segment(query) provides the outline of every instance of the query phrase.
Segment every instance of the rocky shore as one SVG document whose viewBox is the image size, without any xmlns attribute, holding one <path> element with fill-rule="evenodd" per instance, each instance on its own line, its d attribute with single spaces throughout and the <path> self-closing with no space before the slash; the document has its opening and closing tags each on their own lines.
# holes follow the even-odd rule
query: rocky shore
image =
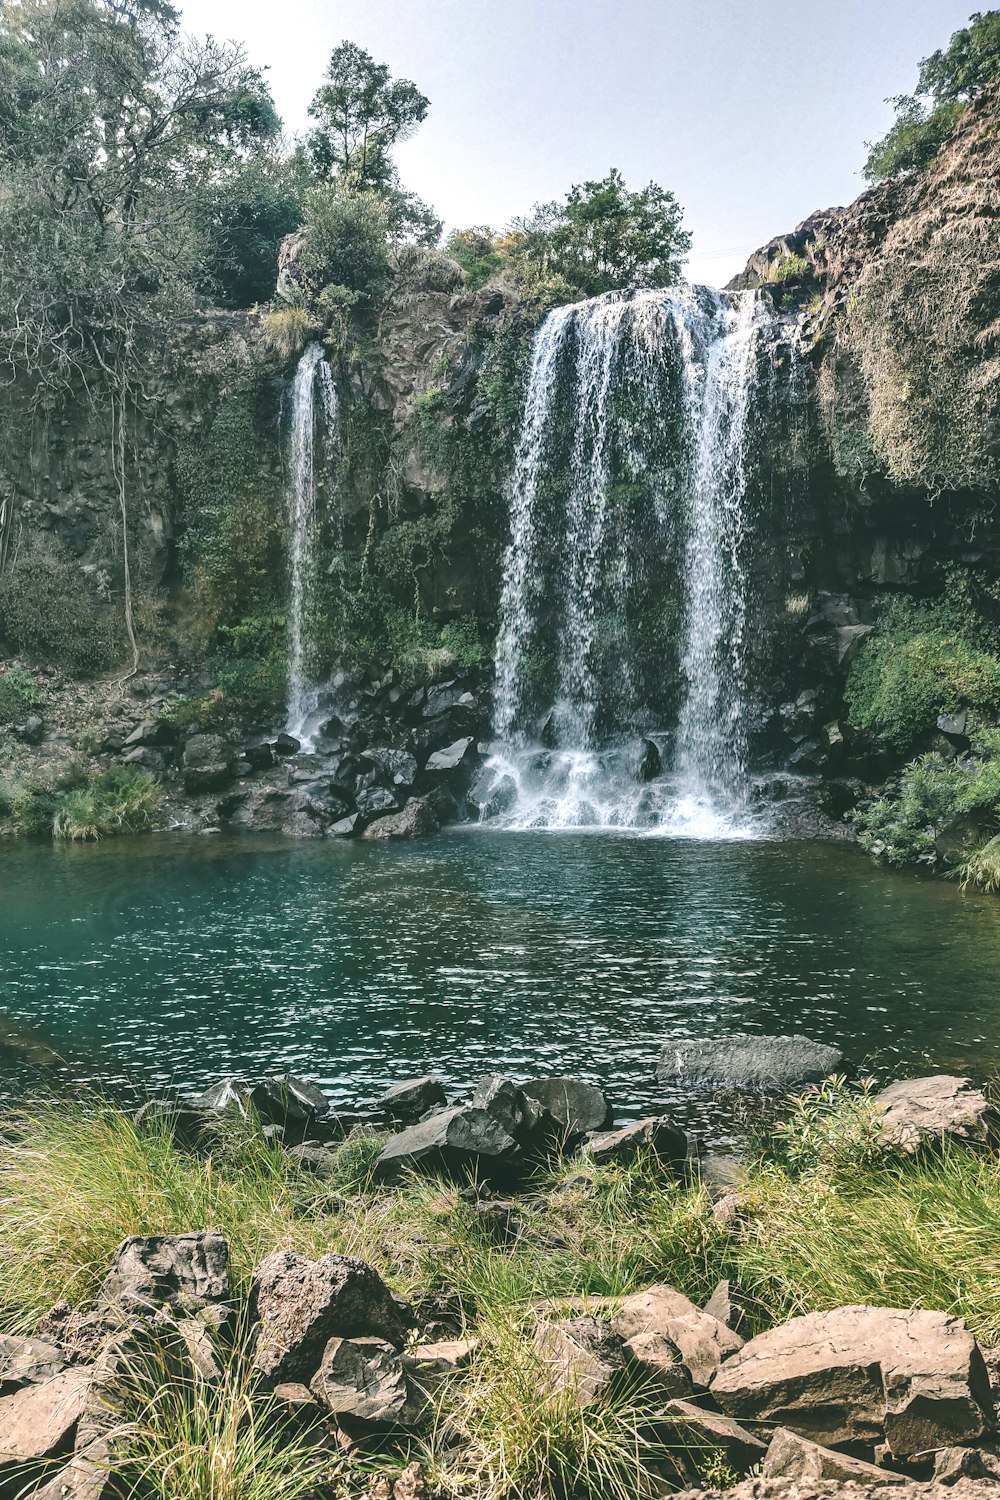
<svg viewBox="0 0 1000 1500">
<path fill-rule="evenodd" d="M 335 1109 L 320 1089 L 294 1076 L 224 1081 L 197 1098 L 148 1100 L 134 1118 L 96 1102 L 6 1124 L 4 1238 L 16 1238 L 37 1172 L 49 1172 L 39 1238 L 51 1234 L 65 1293 L 51 1307 L 22 1267 L 35 1314 L 16 1304 L 0 1267 L 0 1299 L 9 1331 L 0 1337 L 0 1494 L 84 1500 L 123 1495 L 209 1493 L 139 1485 L 136 1468 L 158 1457 L 144 1426 L 167 1399 L 193 1414 L 234 1412 L 228 1439 L 244 1457 L 267 1439 L 268 1462 L 300 1472 L 301 1487 L 246 1488 L 253 1496 L 365 1494 L 376 1500 L 461 1496 L 731 1493 L 743 1500 L 818 1500 L 828 1494 L 982 1497 L 1000 1492 L 1000 1344 L 978 1339 L 944 1287 L 915 1287 L 911 1306 L 850 1300 L 774 1315 L 735 1252 L 742 1242 L 777 1248 L 774 1188 L 780 1169 L 815 1195 L 848 1149 L 873 1182 L 903 1183 L 932 1170 L 994 1169 L 1000 1121 L 986 1095 L 967 1079 L 936 1075 L 847 1096 L 823 1074 L 840 1056 L 803 1038 L 741 1038 L 663 1050 L 659 1073 L 757 1090 L 814 1082 L 772 1134 L 786 1145 L 770 1162 L 704 1160 L 668 1116 L 620 1122 L 602 1089 L 583 1077 L 483 1078 L 470 1098 L 450 1101 L 436 1076 L 405 1080 L 351 1110 Z M 180 1181 L 215 1184 L 205 1222 L 179 1230 L 176 1220 L 195 1211 L 192 1190 L 172 1208 Z M 94 1251 L 111 1208 L 114 1225 L 134 1224 L 102 1265 Z M 88 1266 L 66 1262 L 76 1217 L 87 1217 Z M 51 1174 L 58 1159 L 87 1202 Z"/>
</svg>

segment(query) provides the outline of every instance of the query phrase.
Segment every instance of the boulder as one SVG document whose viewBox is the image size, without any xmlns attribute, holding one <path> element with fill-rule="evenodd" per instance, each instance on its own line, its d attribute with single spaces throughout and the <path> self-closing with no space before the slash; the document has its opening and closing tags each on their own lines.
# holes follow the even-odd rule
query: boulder
<svg viewBox="0 0 1000 1500">
<path fill-rule="evenodd" d="M 397 1346 L 403 1342 L 406 1320 L 402 1309 L 375 1269 L 358 1259 L 331 1253 L 314 1262 L 288 1249 L 270 1254 L 255 1270 L 251 1291 L 252 1316 L 258 1325 L 252 1363 L 271 1384 L 300 1381 L 307 1384 L 319 1367 L 325 1348 L 332 1338 L 377 1337 Z"/>
<path fill-rule="evenodd" d="M 280 757 L 285 757 L 298 754 L 301 749 L 301 741 L 296 737 L 286 732 L 282 732 L 277 735 L 273 745 L 274 753 Z"/>
<path fill-rule="evenodd" d="M 542 1322 L 535 1328 L 534 1345 L 546 1369 L 550 1389 L 572 1391 L 581 1404 L 589 1404 L 600 1397 L 625 1368 L 626 1359 L 624 1342 L 609 1322 L 599 1317 L 583 1315 L 558 1323 Z"/>
<path fill-rule="evenodd" d="M 942 1484 L 951 1485 L 957 1484 L 959 1480 L 991 1480 L 995 1483 L 1000 1481 L 1000 1451 L 995 1444 L 991 1447 L 956 1447 L 939 1449 L 934 1456 L 934 1479 Z"/>
<path fill-rule="evenodd" d="M 734 1294 L 733 1284 L 727 1279 L 718 1283 L 711 1296 L 704 1306 L 704 1311 L 742 1336 L 746 1333 L 747 1317 L 740 1302 Z"/>
<path fill-rule="evenodd" d="M 345 838 L 354 836 L 357 832 L 361 823 L 360 814 L 353 813 L 331 824 L 327 831 L 328 835 L 335 837 Z"/>
<path fill-rule="evenodd" d="M 360 759 L 362 763 L 374 769 L 386 784 L 407 790 L 413 786 L 417 773 L 417 763 L 415 757 L 408 751 L 403 749 L 371 748 L 361 753 Z"/>
<path fill-rule="evenodd" d="M 603 1092 L 596 1086 L 581 1079 L 569 1076 L 555 1076 L 550 1078 L 531 1079 L 521 1085 L 522 1092 L 529 1098 L 535 1100 L 554 1118 L 564 1135 L 572 1137 L 591 1131 L 603 1131 L 613 1123 L 613 1113 Z"/>
<path fill-rule="evenodd" d="M 500 816 L 516 804 L 519 794 L 516 780 L 509 772 L 501 771 L 487 764 L 476 776 L 466 796 L 467 805 L 480 821 Z"/>
<path fill-rule="evenodd" d="M 0 1464 L 26 1464 L 71 1451 L 77 1425 L 85 1407 L 91 1383 L 90 1373 L 84 1369 L 68 1369 L 40 1383 L 26 1385 L 11 1395 L 0 1400 Z"/>
<path fill-rule="evenodd" d="M 330 1101 L 320 1089 L 295 1075 L 285 1074 L 258 1080 L 248 1094 L 248 1102 L 261 1119 L 293 1133 L 302 1133 L 329 1115 L 331 1108 Z"/>
<path fill-rule="evenodd" d="M 190 1148 L 199 1144 L 212 1129 L 214 1117 L 208 1112 L 193 1108 L 188 1102 L 166 1099 L 152 1099 L 147 1101 L 136 1111 L 135 1120 L 137 1126 L 152 1133 L 163 1132 L 171 1136 L 179 1145 Z"/>
<path fill-rule="evenodd" d="M 461 1173 L 467 1170 L 480 1171 L 487 1175 L 509 1168 L 518 1154 L 518 1143 L 491 1112 L 469 1105 L 449 1108 L 405 1129 L 387 1143 L 376 1163 L 376 1174 L 384 1180 L 392 1180 L 408 1170 L 436 1170 Z"/>
<path fill-rule="evenodd" d="M 666 1408 L 667 1414 L 676 1425 L 678 1439 L 688 1451 L 697 1455 L 699 1451 L 705 1456 L 722 1453 L 729 1467 L 740 1473 L 744 1473 L 763 1460 L 768 1450 L 765 1442 L 731 1419 L 714 1412 L 704 1410 L 695 1403 L 684 1399 L 676 1399 L 669 1402 Z"/>
<path fill-rule="evenodd" d="M 659 1285 L 624 1299 L 612 1319 L 614 1330 L 628 1342 L 640 1336 L 656 1336 L 672 1357 L 680 1360 L 687 1369 L 695 1386 L 707 1388 L 723 1360 L 744 1348 L 742 1338 L 710 1314 L 700 1309 L 680 1292 L 667 1285 Z"/>
<path fill-rule="evenodd" d="M 358 792 L 356 799 L 357 814 L 364 820 L 377 818 L 384 814 L 399 811 L 400 804 L 395 795 L 385 787 L 374 785 Z"/>
<path fill-rule="evenodd" d="M 598 1132 L 590 1136 L 587 1147 L 595 1163 L 603 1165 L 613 1162 L 623 1163 L 634 1160 L 639 1154 L 648 1154 L 666 1168 L 678 1173 L 683 1170 L 688 1158 L 689 1146 L 686 1134 L 665 1115 L 650 1118 L 610 1131 Z"/>
<path fill-rule="evenodd" d="M 873 1104 L 881 1118 L 880 1139 L 887 1148 L 913 1156 L 921 1147 L 939 1145 L 949 1139 L 967 1144 L 986 1145 L 996 1138 L 1000 1121 L 981 1090 L 975 1087 L 969 1079 L 948 1075 L 938 1075 L 893 1083 L 876 1095 Z"/>
<path fill-rule="evenodd" d="M 57 1345 L 39 1339 L 0 1333 L 0 1396 L 8 1395 L 25 1385 L 42 1383 L 60 1372 L 66 1366 L 66 1360 Z"/>
<path fill-rule="evenodd" d="M 901 1484 L 906 1482 L 905 1477 L 877 1467 L 861 1459 L 824 1447 L 785 1428 L 779 1428 L 773 1435 L 760 1471 L 765 1477 L 799 1480 L 852 1480 L 860 1484 L 885 1483 Z"/>
<path fill-rule="evenodd" d="M 411 798 L 401 812 L 378 818 L 367 827 L 364 834 L 365 839 L 389 840 L 427 837 L 440 831 L 441 824 L 437 811 L 429 798 Z"/>
<path fill-rule="evenodd" d="M 391 1086 L 376 1101 L 375 1108 L 386 1115 L 391 1121 L 408 1125 L 415 1123 L 430 1110 L 446 1106 L 447 1100 L 444 1088 L 439 1078 L 433 1075 L 426 1075 L 417 1079 L 405 1080 Z"/>
<path fill-rule="evenodd" d="M 217 734 L 206 733 L 193 735 L 185 744 L 182 760 L 184 789 L 191 794 L 200 794 L 223 790 L 231 784 L 235 773 L 235 755 L 232 747 L 225 738 Z"/>
<path fill-rule="evenodd" d="M 252 771 L 260 771 L 269 769 L 275 762 L 275 754 L 273 746 L 266 742 L 246 746 L 243 752 L 245 758 Z"/>
<path fill-rule="evenodd" d="M 249 1087 L 244 1080 L 234 1077 L 228 1077 L 211 1086 L 201 1094 L 186 1101 L 187 1108 L 204 1115 L 223 1115 L 230 1111 L 245 1115 Z"/>
<path fill-rule="evenodd" d="M 139 724 L 123 741 L 123 748 L 128 749 L 137 746 L 144 746 L 158 748 L 172 745 L 178 740 L 178 727 L 167 719 L 148 719 Z"/>
<path fill-rule="evenodd" d="M 459 739 L 441 749 L 434 751 L 429 757 L 425 766 L 425 772 L 432 776 L 448 774 L 457 770 L 468 760 L 472 758 L 474 742 L 474 736 L 468 736 Z"/>
<path fill-rule="evenodd" d="M 111 1268 L 100 1289 L 97 1300 L 98 1311 L 126 1319 L 146 1317 L 163 1308 L 184 1316 L 211 1308 L 222 1321 L 228 1314 L 230 1293 L 229 1248 L 224 1237 L 216 1232 L 169 1236 L 134 1236 L 125 1240 L 115 1253 Z"/>
<path fill-rule="evenodd" d="M 471 1102 L 475 1108 L 484 1110 L 496 1119 L 522 1150 L 533 1153 L 543 1151 L 554 1142 L 559 1132 L 558 1124 L 540 1102 L 530 1096 L 513 1080 L 503 1074 L 486 1074 L 479 1080 Z"/>
<path fill-rule="evenodd" d="M 305 1142 L 289 1148 L 287 1155 L 301 1170 L 321 1178 L 328 1175 L 333 1171 L 337 1159 L 334 1153 L 328 1147 L 316 1142 Z"/>
<path fill-rule="evenodd" d="M 638 768 L 638 779 L 642 782 L 648 782 L 658 777 L 662 770 L 662 760 L 660 751 L 655 742 L 647 738 L 641 741 L 640 756 Z"/>
<path fill-rule="evenodd" d="M 835 1047 L 814 1042 L 802 1036 L 766 1036 L 735 1033 L 726 1038 L 703 1040 L 676 1040 L 664 1046 L 656 1071 L 657 1080 L 662 1081 L 681 1079 L 747 1089 L 782 1088 L 819 1081 L 837 1069 L 842 1061 L 842 1053 Z"/>
<path fill-rule="evenodd" d="M 342 1423 L 344 1419 L 368 1426 L 388 1427 L 414 1425 L 419 1418 L 423 1404 L 411 1390 L 397 1349 L 384 1340 L 368 1337 L 353 1338 L 334 1337 L 326 1345 L 319 1368 L 310 1384 L 310 1389 L 324 1407 Z"/>
<path fill-rule="evenodd" d="M 42 742 L 45 732 L 44 720 L 37 714 L 28 716 L 22 724 L 14 726 L 12 733 L 24 743 L 33 746 L 38 746 Z"/>
<path fill-rule="evenodd" d="M 797 1317 L 749 1341 L 740 1352 L 727 1359 L 711 1381 L 711 1394 L 725 1413 L 736 1417 L 775 1422 L 823 1444 L 867 1457 L 883 1441 L 891 1458 L 902 1461 L 940 1447 L 975 1441 L 989 1429 L 990 1387 L 981 1353 L 963 1321 L 940 1312 L 849 1306 Z"/>
</svg>

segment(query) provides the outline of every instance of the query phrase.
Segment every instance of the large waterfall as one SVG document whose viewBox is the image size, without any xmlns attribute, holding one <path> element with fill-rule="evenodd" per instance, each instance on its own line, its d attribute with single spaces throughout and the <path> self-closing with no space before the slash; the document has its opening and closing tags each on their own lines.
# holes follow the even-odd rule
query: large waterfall
<svg viewBox="0 0 1000 1500">
<path fill-rule="evenodd" d="M 288 660 L 287 681 L 287 730 L 309 749 L 317 699 L 317 692 L 308 682 L 306 672 L 308 608 L 314 573 L 316 527 L 317 449 L 322 456 L 334 439 L 337 410 L 337 397 L 332 372 L 320 343 L 310 342 L 301 357 L 291 384 L 288 503 L 290 571 L 290 590 L 287 629 Z"/>
<path fill-rule="evenodd" d="M 510 487 L 511 538 L 506 557 L 498 644 L 492 813 L 509 827 L 634 826 L 703 836 L 738 835 L 748 828 L 746 696 L 752 436 L 760 389 L 760 337 L 767 306 L 758 293 L 728 295 L 697 286 L 601 297 L 550 312 L 535 337 L 523 423 Z"/>
</svg>

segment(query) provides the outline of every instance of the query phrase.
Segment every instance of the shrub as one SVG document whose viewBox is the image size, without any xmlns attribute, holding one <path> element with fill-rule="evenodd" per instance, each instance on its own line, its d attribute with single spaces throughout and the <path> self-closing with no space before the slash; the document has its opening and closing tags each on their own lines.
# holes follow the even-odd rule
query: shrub
<svg viewBox="0 0 1000 1500">
<path fill-rule="evenodd" d="M 972 737 L 972 755 L 951 761 L 935 752 L 919 757 L 904 768 L 899 781 L 889 794 L 854 815 L 860 843 L 871 855 L 894 865 L 937 864 L 936 836 L 956 818 L 970 814 L 985 822 L 1000 822 L 1000 730 L 978 730 Z"/>
<path fill-rule="evenodd" d="M 11 668 L 0 675 L 0 726 L 20 722 L 37 706 L 43 701 L 36 687 L 34 679 L 29 672 L 21 668 Z"/>
<path fill-rule="evenodd" d="M 283 364 L 289 364 L 299 356 L 316 331 L 316 325 L 305 309 L 297 306 L 283 306 L 264 313 L 262 321 L 266 341 Z"/>
<path fill-rule="evenodd" d="M 60 802 L 53 818 L 52 836 L 74 841 L 95 840 L 114 835 L 140 832 L 152 828 L 160 794 L 157 780 L 147 771 L 137 766 L 112 767 L 96 775 L 87 786 L 67 794 Z"/>
<path fill-rule="evenodd" d="M 780 284 L 800 280 L 812 274 L 810 263 L 805 256 L 785 252 L 768 263 L 765 279 L 769 284 Z"/>
<path fill-rule="evenodd" d="M 79 676 L 107 670 L 120 656 L 124 625 L 107 592 L 101 592 L 90 583 L 76 564 L 39 548 L 27 548 L 0 575 L 0 633 L 15 651 L 31 658 L 42 657 Z"/>
<path fill-rule="evenodd" d="M 960 881 L 963 890 L 971 885 L 979 888 L 988 893 L 994 893 L 1000 890 L 1000 836 L 995 836 L 973 850 L 965 861 L 960 864 L 955 872 Z"/>
<path fill-rule="evenodd" d="M 904 597 L 894 598 L 881 615 L 876 631 L 862 647 L 852 667 L 844 695 L 852 724 L 874 732 L 896 749 L 905 750 L 923 733 L 933 729 L 937 716 L 965 705 L 989 715 L 1000 711 L 1000 658 L 978 642 L 992 640 L 980 621 L 960 606 L 952 594 L 937 601 L 923 602 Z"/>
</svg>

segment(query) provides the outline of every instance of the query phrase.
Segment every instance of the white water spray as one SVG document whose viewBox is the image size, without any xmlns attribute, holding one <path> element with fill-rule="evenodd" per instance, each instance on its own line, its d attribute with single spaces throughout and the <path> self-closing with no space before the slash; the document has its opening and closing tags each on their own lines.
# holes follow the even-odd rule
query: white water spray
<svg viewBox="0 0 1000 1500">
<path fill-rule="evenodd" d="M 307 750 L 312 746 L 310 722 L 316 708 L 317 690 L 306 681 L 307 614 L 315 567 L 317 468 L 317 448 L 322 455 L 335 436 L 337 416 L 337 397 L 331 368 L 318 341 L 309 343 L 301 357 L 292 382 L 290 416 L 290 476 L 288 492 L 290 583 L 288 626 L 287 729 Z"/>
<path fill-rule="evenodd" d="M 703 837 L 742 836 L 749 827 L 744 803 L 747 773 L 745 682 L 749 453 L 763 303 L 755 292 L 728 296 L 701 287 L 602 297 L 551 312 L 536 336 L 523 425 L 510 486 L 511 538 L 505 561 L 497 660 L 494 769 L 501 823 L 516 827 L 625 826 Z M 648 722 L 644 729 L 664 752 L 664 771 L 644 784 L 638 777 L 637 739 L 602 745 L 596 732 L 599 690 L 594 663 L 599 631 L 608 628 L 609 596 L 628 589 L 628 552 L 609 515 L 610 486 L 639 474 L 648 482 L 666 470 L 654 455 L 669 416 L 676 446 L 654 500 L 654 520 L 671 533 L 682 585 L 681 704 L 675 731 Z M 532 654 L 543 629 L 554 637 L 554 683 L 545 750 L 534 745 L 524 712 L 531 697 Z M 553 520 L 550 493 L 561 421 L 573 423 L 560 510 Z M 648 566 L 657 567 L 656 537 L 640 538 Z M 619 675 L 629 687 L 629 652 L 623 647 Z M 552 549 L 563 559 L 553 575 Z"/>
</svg>

